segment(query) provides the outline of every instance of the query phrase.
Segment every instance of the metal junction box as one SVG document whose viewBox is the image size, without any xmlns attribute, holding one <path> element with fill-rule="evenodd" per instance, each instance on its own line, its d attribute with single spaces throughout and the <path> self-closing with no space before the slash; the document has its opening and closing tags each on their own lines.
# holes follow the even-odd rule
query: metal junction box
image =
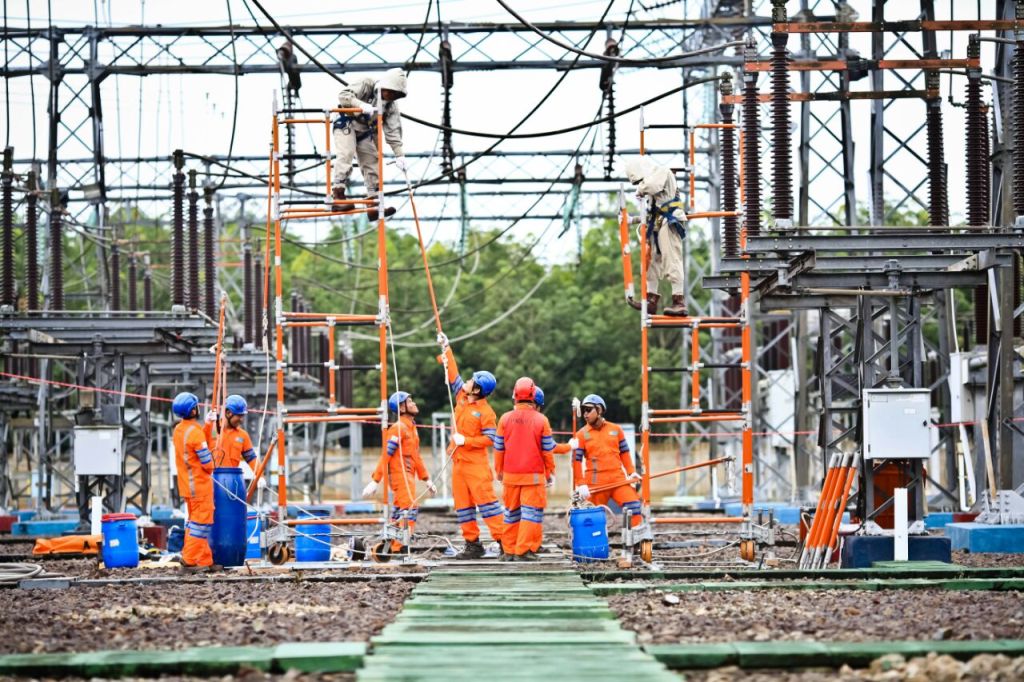
<svg viewBox="0 0 1024 682">
<path fill-rule="evenodd" d="M 122 469 L 122 426 L 75 426 L 73 452 L 75 472 L 77 476 L 93 475 L 98 476 L 120 476 Z"/>
<path fill-rule="evenodd" d="M 863 455 L 865 459 L 927 459 L 931 453 L 931 444 L 929 420 L 931 409 L 931 398 L 929 389 L 865 389 L 863 393 L 864 436 Z"/>
</svg>

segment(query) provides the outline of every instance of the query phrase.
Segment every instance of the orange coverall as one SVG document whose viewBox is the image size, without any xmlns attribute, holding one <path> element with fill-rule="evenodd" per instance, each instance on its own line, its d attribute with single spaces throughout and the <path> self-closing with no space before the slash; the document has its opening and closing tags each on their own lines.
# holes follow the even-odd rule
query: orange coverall
<svg viewBox="0 0 1024 682">
<path fill-rule="evenodd" d="M 195 419 L 184 419 L 173 430 L 173 439 L 179 495 L 185 499 L 188 511 L 188 518 L 182 555 L 183 563 L 193 566 L 209 566 L 213 564 L 212 552 L 208 542 L 213 523 L 214 511 L 212 473 L 214 469 L 212 454 L 208 448 L 206 430 Z"/>
<path fill-rule="evenodd" d="M 621 427 L 605 420 L 599 430 L 586 425 L 574 435 L 579 443 L 573 458 L 573 470 L 574 486 L 585 484 L 591 488 L 620 481 L 635 471 L 628 444 Z M 624 484 L 607 491 L 592 493 L 590 500 L 594 505 L 606 505 L 611 498 L 622 507 L 632 512 L 631 527 L 642 523 L 642 506 L 639 496 L 631 484 Z M 586 459 L 586 469 L 584 474 L 584 459 Z"/>
<path fill-rule="evenodd" d="M 429 475 L 420 454 L 420 443 L 416 425 L 411 416 L 402 414 L 399 421 L 390 425 L 384 434 L 385 442 L 379 462 L 372 476 L 373 481 L 380 483 L 385 475 L 385 465 L 389 484 L 394 496 L 394 506 L 391 517 L 392 524 L 401 525 L 405 519 L 411 534 L 414 529 L 418 513 L 416 502 L 416 487 L 414 475 L 423 481 L 428 481 Z M 402 546 L 401 542 L 392 540 L 392 551 L 398 552 Z"/>
<path fill-rule="evenodd" d="M 506 553 L 517 555 L 539 551 L 542 542 L 544 509 L 546 505 L 546 483 L 554 474 L 555 467 L 552 452 L 555 445 L 548 419 L 528 403 L 518 403 L 513 410 L 504 414 L 499 421 L 495 441 L 495 469 L 504 486 L 504 501 L 505 505 L 503 547 Z"/>
<path fill-rule="evenodd" d="M 243 458 L 251 467 L 255 465 L 256 455 L 249 434 L 241 427 L 236 428 L 226 427 L 219 439 L 219 448 L 216 438 L 214 444 L 214 459 L 216 467 L 239 467 Z"/>
<path fill-rule="evenodd" d="M 493 445 L 496 428 L 496 415 L 485 398 L 471 403 L 466 393 L 461 390 L 464 383 L 458 372 L 454 354 L 450 347 L 446 349 L 447 367 L 447 377 L 451 391 L 456 398 L 455 413 L 455 427 L 457 432 L 465 436 L 465 445 L 455 448 L 453 459 L 452 488 L 455 508 L 463 537 L 468 542 L 479 541 L 480 531 L 475 518 L 478 511 L 487 525 L 493 539 L 501 543 L 504 526 L 502 519 L 503 509 L 494 491 L 494 478 L 488 459 L 487 448 Z"/>
</svg>

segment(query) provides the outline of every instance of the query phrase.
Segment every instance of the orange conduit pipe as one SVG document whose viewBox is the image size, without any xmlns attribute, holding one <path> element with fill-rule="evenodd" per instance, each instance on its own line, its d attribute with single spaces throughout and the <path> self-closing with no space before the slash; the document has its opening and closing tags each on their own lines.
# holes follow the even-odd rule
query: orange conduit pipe
<svg viewBox="0 0 1024 682">
<path fill-rule="evenodd" d="M 834 453 L 830 456 L 822 488 L 812 521 L 806 537 L 799 566 L 803 568 L 813 553 L 817 536 L 820 534 L 826 506 L 838 472 L 838 465 L 840 458 L 839 453 Z"/>
<path fill-rule="evenodd" d="M 848 501 L 853 482 L 857 475 L 860 458 L 860 454 L 856 453 L 850 466 L 846 471 L 846 478 L 843 485 L 831 526 L 828 530 L 827 542 L 822 543 L 824 551 L 821 563 L 822 568 L 828 565 L 833 551 L 836 546 L 843 515 Z"/>
<path fill-rule="evenodd" d="M 823 522 L 816 539 L 816 543 L 814 547 L 815 553 L 812 563 L 816 563 L 831 531 L 836 513 L 836 505 L 848 477 L 852 462 L 852 455 L 844 454 L 838 471 L 824 511 Z"/>
</svg>

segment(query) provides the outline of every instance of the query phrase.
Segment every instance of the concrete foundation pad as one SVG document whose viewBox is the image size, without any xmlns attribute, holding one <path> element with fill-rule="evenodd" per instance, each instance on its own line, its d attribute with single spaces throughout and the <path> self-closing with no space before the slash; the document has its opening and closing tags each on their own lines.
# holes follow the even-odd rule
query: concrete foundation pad
<svg viewBox="0 0 1024 682">
<path fill-rule="evenodd" d="M 945 527 L 945 532 L 950 541 L 954 550 L 965 550 L 976 553 L 1024 553 L 1024 524 L 1008 525 L 993 525 L 974 522 L 952 523 Z"/>
<path fill-rule="evenodd" d="M 894 538 L 887 536 L 850 536 L 844 539 L 841 555 L 841 568 L 870 568 L 875 562 L 894 561 Z M 948 538 L 928 536 L 910 536 L 908 540 L 908 557 L 910 562 L 921 561 L 936 561 L 951 564 L 951 544 Z"/>
</svg>

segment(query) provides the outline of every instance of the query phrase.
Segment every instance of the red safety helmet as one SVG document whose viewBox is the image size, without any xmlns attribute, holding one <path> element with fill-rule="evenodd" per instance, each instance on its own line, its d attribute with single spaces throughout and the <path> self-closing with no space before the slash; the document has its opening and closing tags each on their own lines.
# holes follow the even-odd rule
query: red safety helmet
<svg viewBox="0 0 1024 682">
<path fill-rule="evenodd" d="M 528 377 L 521 377 L 515 382 L 513 390 L 513 399 L 516 401 L 526 401 L 533 402 L 536 394 L 536 386 L 534 381 Z"/>
</svg>

